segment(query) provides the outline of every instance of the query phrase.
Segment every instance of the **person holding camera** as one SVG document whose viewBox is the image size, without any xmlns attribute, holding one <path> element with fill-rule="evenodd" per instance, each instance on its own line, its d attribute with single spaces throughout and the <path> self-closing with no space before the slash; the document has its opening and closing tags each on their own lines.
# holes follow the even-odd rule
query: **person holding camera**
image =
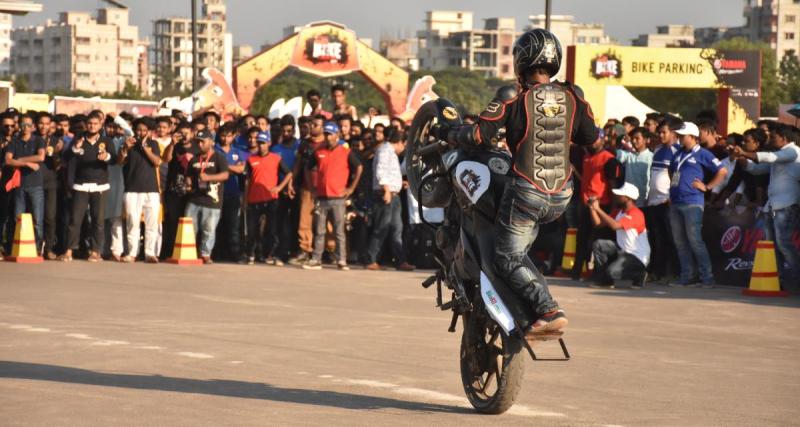
<svg viewBox="0 0 800 427">
<path fill-rule="evenodd" d="M 140 223 L 143 215 L 145 227 L 145 239 L 144 243 L 145 261 L 149 263 L 158 263 L 157 250 L 159 224 L 160 202 L 158 176 L 161 159 L 159 144 L 149 136 L 155 126 L 150 118 L 139 118 L 133 122 L 134 136 L 126 140 L 118 155 L 118 163 L 123 165 L 125 188 L 124 201 L 128 250 L 128 254 L 120 259 L 124 262 L 135 262 L 139 249 Z"/>
</svg>

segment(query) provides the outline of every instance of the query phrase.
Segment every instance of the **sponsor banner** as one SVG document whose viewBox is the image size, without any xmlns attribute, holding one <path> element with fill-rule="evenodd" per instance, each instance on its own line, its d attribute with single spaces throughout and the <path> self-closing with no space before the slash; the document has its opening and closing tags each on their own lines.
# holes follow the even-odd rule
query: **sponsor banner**
<svg viewBox="0 0 800 427">
<path fill-rule="evenodd" d="M 723 285 L 746 287 L 749 285 L 750 276 L 753 266 L 757 241 L 765 239 L 764 222 L 761 218 L 756 219 L 751 212 L 736 213 L 729 210 L 719 211 L 706 208 L 703 225 L 703 235 L 712 263 L 713 270 L 716 282 Z M 800 250 L 800 230 L 794 232 L 793 240 L 798 250 Z"/>
</svg>

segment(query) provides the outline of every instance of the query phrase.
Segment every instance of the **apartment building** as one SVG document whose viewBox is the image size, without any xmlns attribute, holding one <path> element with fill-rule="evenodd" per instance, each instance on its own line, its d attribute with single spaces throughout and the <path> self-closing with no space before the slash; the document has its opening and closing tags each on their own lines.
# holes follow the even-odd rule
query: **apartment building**
<svg viewBox="0 0 800 427">
<path fill-rule="evenodd" d="M 13 29 L 11 33 L 11 73 L 27 77 L 31 91 L 41 92 L 62 89 L 109 93 L 122 90 L 126 81 L 138 83 L 137 58 L 138 27 L 129 24 L 129 14 L 126 8 L 104 8 L 98 10 L 96 18 L 87 12 L 61 12 L 57 22 L 47 21 L 44 25 Z"/>
<path fill-rule="evenodd" d="M 168 77 L 179 90 L 190 90 L 192 83 L 192 27 L 190 18 L 182 17 L 171 17 L 154 21 L 153 39 L 151 43 L 151 72 L 157 90 L 161 89 Z M 203 0 L 202 12 L 197 20 L 197 69 L 199 74 L 205 68 L 210 67 L 217 68 L 230 80 L 233 62 L 233 50 L 232 35 L 226 31 L 226 8 L 224 0 Z"/>
</svg>

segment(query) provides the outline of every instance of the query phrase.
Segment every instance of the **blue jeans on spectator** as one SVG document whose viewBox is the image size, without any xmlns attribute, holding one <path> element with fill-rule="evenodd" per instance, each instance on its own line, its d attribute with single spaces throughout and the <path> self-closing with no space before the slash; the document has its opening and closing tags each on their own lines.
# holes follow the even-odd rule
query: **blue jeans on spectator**
<svg viewBox="0 0 800 427">
<path fill-rule="evenodd" d="M 506 281 L 516 294 L 528 302 L 537 314 L 541 315 L 558 308 L 558 304 L 552 297 L 543 276 L 535 268 L 531 269 L 523 262 L 538 233 L 539 225 L 553 221 L 560 217 L 566 209 L 572 195 L 571 183 L 564 191 L 554 194 L 548 194 L 541 192 L 522 178 L 515 177 L 507 184 L 501 200 L 495 225 L 496 242 L 495 247 L 495 268 L 499 277 Z"/>
<path fill-rule="evenodd" d="M 798 249 L 793 240 L 793 233 L 800 232 L 800 205 L 795 204 L 785 208 L 767 213 L 765 224 L 768 230 L 767 239 L 773 239 L 777 250 L 776 254 L 778 261 L 778 269 L 780 273 L 782 285 L 787 290 L 787 284 L 790 285 L 789 290 L 797 291 L 800 287 L 800 254 L 798 254 Z"/>
<path fill-rule="evenodd" d="M 15 190 L 14 211 L 14 215 L 15 219 L 22 213 L 29 209 L 32 215 L 37 252 L 40 250 L 43 237 L 44 209 L 44 190 L 42 186 L 36 186 L 28 188 L 18 188 Z"/>
<path fill-rule="evenodd" d="M 689 284 L 697 273 L 703 284 L 713 284 L 712 266 L 707 248 L 702 237 L 703 205 L 670 205 L 670 223 L 674 242 L 677 250 L 680 263 L 680 273 L 679 284 Z"/>
<path fill-rule="evenodd" d="M 376 199 L 370 210 L 370 220 L 373 227 L 370 237 L 367 251 L 369 259 L 369 263 L 374 263 L 378 261 L 378 256 L 381 248 L 388 235 L 390 245 L 396 265 L 400 265 L 406 263 L 405 254 L 403 248 L 402 231 L 403 227 L 401 214 L 402 209 L 400 197 L 396 194 L 392 195 L 390 204 L 386 205 L 382 199 L 382 192 L 374 194 Z"/>
<path fill-rule="evenodd" d="M 185 216 L 191 217 L 194 225 L 197 229 L 200 252 L 200 257 L 210 257 L 215 244 L 216 230 L 220 217 L 220 209 L 200 206 L 190 202 L 186 206 Z"/>
</svg>

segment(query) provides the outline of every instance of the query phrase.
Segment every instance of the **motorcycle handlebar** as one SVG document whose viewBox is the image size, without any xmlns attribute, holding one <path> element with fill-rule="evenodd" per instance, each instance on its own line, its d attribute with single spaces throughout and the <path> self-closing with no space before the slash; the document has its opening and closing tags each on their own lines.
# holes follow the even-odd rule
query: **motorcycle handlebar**
<svg viewBox="0 0 800 427">
<path fill-rule="evenodd" d="M 445 148 L 449 145 L 447 142 L 439 140 L 434 143 L 424 146 L 417 150 L 416 154 L 423 157 L 440 151 Z"/>
</svg>

